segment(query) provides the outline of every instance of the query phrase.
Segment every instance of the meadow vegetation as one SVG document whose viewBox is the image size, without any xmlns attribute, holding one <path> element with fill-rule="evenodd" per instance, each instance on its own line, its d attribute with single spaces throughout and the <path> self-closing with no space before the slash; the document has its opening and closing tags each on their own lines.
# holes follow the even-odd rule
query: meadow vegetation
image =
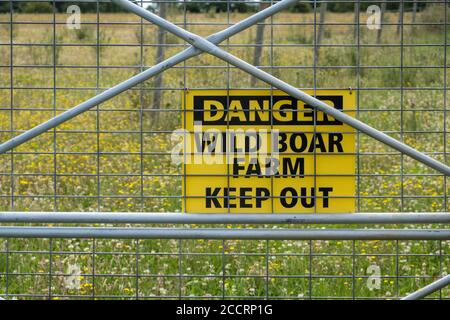
<svg viewBox="0 0 450 320">
<path fill-rule="evenodd" d="M 295 298 L 320 297 L 368 297 L 393 298 L 416 289 L 449 270 L 450 242 L 426 241 L 273 241 L 78 240 L 33 240 L 0 240 L 0 296 L 8 292 L 12 297 L 33 294 L 56 298 L 104 296 L 145 297 L 210 296 L 255 297 L 276 296 Z M 14 155 L 0 155 L 0 211 L 69 211 L 172 212 L 181 210 L 181 167 L 172 165 L 170 159 L 170 133 L 181 126 L 181 98 L 185 88 L 250 88 L 250 76 L 205 53 L 164 73 L 163 88 L 155 88 L 151 79 L 58 127 L 55 133 L 51 131 L 15 149 Z M 396 31 L 397 13 L 387 12 L 380 45 L 376 43 L 377 32 L 361 24 L 358 41 L 354 38 L 353 13 L 328 13 L 324 40 L 314 69 L 313 13 L 289 13 L 274 15 L 274 26 L 266 25 L 261 67 L 283 80 L 300 88 L 358 89 L 358 118 L 447 164 L 450 159 L 443 154 L 450 149 L 450 120 L 447 87 L 449 57 L 444 48 L 450 37 L 443 25 L 405 25 L 400 36 Z M 139 25 L 139 19 L 130 14 L 100 14 L 100 25 L 97 30 L 96 14 L 83 14 L 81 30 L 68 30 L 64 24 L 57 24 L 54 36 L 52 24 L 17 24 L 10 30 L 8 13 L 0 16 L 0 141 L 4 141 L 68 109 L 152 65 L 155 60 L 157 28 L 149 24 Z M 360 133 L 358 137 L 358 207 L 360 212 L 441 212 L 450 210 L 450 183 L 440 174 Z M 177 10 L 169 13 L 167 19 L 182 24 L 187 21 L 189 30 L 204 36 L 218 31 L 250 14 L 234 13 L 227 14 L 189 13 L 186 18 Z M 223 43 L 224 48 L 247 61 L 252 61 L 255 26 Z M 417 13 L 417 23 L 444 23 L 443 6 Z M 371 291 L 367 286 L 367 267 L 373 264 L 381 266 L 382 287 Z M 14 22 L 52 22 L 53 14 L 13 14 Z M 169 34 L 165 56 L 169 57 L 184 48 L 184 42 Z M 81 270 L 79 287 L 67 286 L 68 270 L 74 264 Z M 152 109 L 153 90 L 163 90 L 162 110 Z M 66 14 L 56 14 L 56 22 L 65 22 Z M 134 21 L 135 25 L 105 23 Z M 441 294 L 449 299 L 450 291 L 447 287 Z M 405 13 L 405 22 L 411 22 L 411 13 Z M 257 81 L 257 88 L 267 88 L 266 84 Z M 368 16 L 362 11 L 360 21 Z M 11 51 L 11 34 L 15 45 Z"/>
</svg>

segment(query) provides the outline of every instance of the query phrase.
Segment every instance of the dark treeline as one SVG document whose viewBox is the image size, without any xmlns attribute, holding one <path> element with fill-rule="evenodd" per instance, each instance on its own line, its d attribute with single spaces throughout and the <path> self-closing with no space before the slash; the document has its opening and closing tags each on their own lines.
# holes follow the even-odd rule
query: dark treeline
<svg viewBox="0 0 450 320">
<path fill-rule="evenodd" d="M 186 10 L 190 12 L 208 12 L 213 11 L 220 12 L 233 11 L 244 12 L 257 11 L 258 7 L 258 3 L 249 1 L 245 2 L 240 2 L 223 0 L 207 1 L 198 0 L 196 1 L 192 1 L 186 2 Z M 327 6 L 327 10 L 333 12 L 353 12 L 355 3 L 351 2 L 330 1 Z M 314 12 L 314 1 L 303 1 L 298 3 L 290 8 L 291 12 Z M 386 6 L 387 10 L 398 10 L 400 3 L 400 1 L 387 0 L 387 4 Z M 366 10 L 371 5 L 381 4 L 381 1 L 375 1 L 371 2 L 361 2 L 360 7 L 361 12 Z M 413 2 L 404 2 L 404 11 L 410 11 L 413 7 Z M 425 7 L 426 3 L 418 1 L 417 3 L 419 11 Z M 178 5 L 181 10 L 184 5 Z M 319 7 L 320 3 L 316 5 Z M 268 0 L 265 2 L 269 3 Z"/>
<path fill-rule="evenodd" d="M 183 4 L 175 0 L 168 6 L 183 11 L 185 7 L 188 12 L 196 13 L 207 12 L 225 12 L 229 11 L 236 12 L 254 12 L 258 10 L 259 6 L 257 2 L 247 2 L 220 0 L 206 1 L 208 0 L 188 1 Z M 53 6 L 52 2 L 13 2 L 13 12 L 18 13 L 48 13 L 53 12 Z M 56 12 L 65 13 L 70 5 L 75 4 L 79 6 L 82 12 L 97 12 L 97 3 L 84 3 L 75 1 L 74 3 L 66 2 L 56 2 L 55 5 Z M 337 1 L 335 2 L 329 2 L 327 6 L 327 10 L 333 12 L 352 12 L 354 9 L 354 2 L 343 2 Z M 314 10 L 313 5 L 313 1 L 301 2 L 291 7 L 290 12 L 311 12 Z M 123 9 L 111 3 L 99 3 L 99 12 L 123 12 Z M 387 10 L 398 10 L 400 1 L 387 0 Z M 381 0 L 371 2 L 362 2 L 360 5 L 360 10 L 365 11 L 369 5 L 377 4 L 381 4 Z M 10 2 L 2 2 L 0 5 L 0 12 L 5 13 L 10 11 Z M 404 3 L 404 10 L 408 11 L 412 10 L 413 4 L 412 0 Z M 418 0 L 418 10 L 423 9 L 427 4 Z M 157 7 L 157 1 L 148 7 L 150 11 Z"/>
<path fill-rule="evenodd" d="M 338 2 L 329 2 L 326 10 L 333 12 L 347 12 L 354 11 L 354 3 Z M 400 5 L 400 1 L 386 0 L 386 10 L 397 11 Z M 377 5 L 381 6 L 381 1 L 375 1 L 371 2 L 360 2 L 360 12 L 366 11 L 369 6 L 373 5 Z M 404 1 L 404 11 L 412 11 L 414 5 L 412 0 Z M 426 3 L 422 2 L 422 0 L 417 0 L 417 8 L 420 10 L 426 7 Z"/>
<path fill-rule="evenodd" d="M 36 2 L 13 2 L 13 13 L 53 13 L 53 2 Z M 78 2 L 74 1 L 73 3 L 69 2 L 60 2 L 56 1 L 55 4 L 55 12 L 60 13 L 66 13 L 69 6 L 74 4 L 80 7 L 81 12 L 90 13 L 97 12 L 97 3 L 88 3 Z M 100 2 L 98 5 L 98 10 L 101 12 L 124 12 L 124 10 L 118 6 L 112 3 L 104 3 Z M 10 12 L 10 2 L 2 2 L 0 5 L 0 13 L 5 13 Z"/>
</svg>

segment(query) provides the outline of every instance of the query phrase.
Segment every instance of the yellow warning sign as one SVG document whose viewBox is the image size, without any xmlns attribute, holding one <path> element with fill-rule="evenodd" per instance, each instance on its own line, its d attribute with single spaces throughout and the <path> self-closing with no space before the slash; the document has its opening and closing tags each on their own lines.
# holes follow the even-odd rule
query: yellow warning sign
<svg viewBox="0 0 450 320">
<path fill-rule="evenodd" d="M 182 153 L 183 161 L 183 211 L 191 213 L 322 213 L 355 212 L 355 129 L 321 112 L 317 112 L 310 106 L 277 90 L 191 90 L 185 92 L 184 104 Z M 354 93 L 348 90 L 317 90 L 315 94 L 317 98 L 353 117 L 356 101 Z M 314 91 L 305 91 L 313 96 Z"/>
</svg>

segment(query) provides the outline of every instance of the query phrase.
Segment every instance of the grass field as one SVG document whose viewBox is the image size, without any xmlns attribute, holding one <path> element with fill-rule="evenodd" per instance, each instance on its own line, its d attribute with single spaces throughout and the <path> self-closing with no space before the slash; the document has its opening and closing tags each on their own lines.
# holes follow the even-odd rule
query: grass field
<svg viewBox="0 0 450 320">
<path fill-rule="evenodd" d="M 55 298 L 104 296 L 143 297 L 209 296 L 282 297 L 376 297 L 393 298 L 418 288 L 443 273 L 449 272 L 450 242 L 426 241 L 214 241 L 33 240 L 12 239 L 0 241 L 0 296 L 6 294 L 20 298 L 32 294 Z M 155 111 L 150 109 L 155 87 L 151 80 L 58 127 L 54 144 L 54 132 L 45 134 L 17 148 L 14 155 L 0 155 L 0 211 L 181 211 L 181 167 L 173 166 L 170 161 L 170 133 L 181 126 L 181 97 L 184 88 L 245 88 L 251 87 L 249 76 L 208 55 L 202 55 L 186 62 L 186 68 L 178 67 L 164 73 L 163 108 L 155 122 Z M 278 25 L 266 27 L 262 64 L 270 73 L 300 88 L 337 88 L 360 88 L 358 118 L 449 165 L 450 161 L 444 154 L 450 147 L 448 103 L 443 103 L 448 74 L 444 45 L 450 38 L 443 25 L 404 25 L 402 35 L 397 34 L 395 25 L 384 25 L 381 44 L 376 44 L 377 32 L 365 27 L 366 14 L 361 12 L 360 45 L 355 47 L 353 26 L 328 25 L 316 65 L 321 66 L 314 71 L 313 27 L 309 25 Z M 141 21 L 130 14 L 102 14 L 98 31 L 95 14 L 83 14 L 83 23 L 90 22 L 79 30 L 68 30 L 64 24 L 56 25 L 54 37 L 51 14 L 14 14 L 14 22 L 50 22 L 50 25 L 16 24 L 10 31 L 8 14 L 0 16 L 0 141 L 4 141 L 95 95 L 99 91 L 122 81 L 155 62 L 157 29 L 150 25 L 114 25 L 105 23 Z M 443 176 L 361 134 L 358 140 L 359 159 L 358 206 L 360 212 L 450 211 L 449 188 Z M 244 14 L 187 14 L 190 31 L 206 36 L 244 18 Z M 252 62 L 255 27 L 230 39 L 224 48 L 247 61 Z M 313 23 L 314 15 L 286 13 L 274 16 L 273 23 Z M 444 11 L 442 7 L 418 13 L 417 23 L 444 23 Z M 373 264 L 381 266 L 381 289 L 370 290 L 366 285 L 368 278 L 367 267 Z M 166 58 L 183 49 L 183 42 L 168 34 Z M 353 23 L 353 14 L 327 13 L 327 23 Z M 183 24 L 184 15 L 172 11 L 168 19 Z M 397 23 L 397 13 L 386 13 L 386 22 Z M 56 21 L 64 23 L 68 15 L 56 14 Z M 75 287 L 68 284 L 70 273 L 75 273 Z M 405 13 L 404 22 L 411 23 L 411 13 Z M 442 296 L 450 298 L 449 288 L 442 291 Z M 11 33 L 15 45 L 10 49 Z M 200 21 L 212 24 L 197 25 Z M 266 88 L 260 81 L 257 87 Z"/>
</svg>

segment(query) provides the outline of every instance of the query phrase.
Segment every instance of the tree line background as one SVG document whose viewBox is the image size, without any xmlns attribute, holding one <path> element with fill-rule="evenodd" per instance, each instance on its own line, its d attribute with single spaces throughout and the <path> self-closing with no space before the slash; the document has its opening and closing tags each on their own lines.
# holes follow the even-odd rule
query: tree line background
<svg viewBox="0 0 450 320">
<path fill-rule="evenodd" d="M 257 1 L 252 2 L 219 0 L 215 0 L 211 1 L 203 0 L 188 1 L 184 2 L 173 0 L 173 4 L 169 3 L 167 4 L 170 9 L 181 10 L 185 8 L 189 12 L 195 13 L 210 12 L 227 12 L 228 10 L 241 13 L 258 11 L 260 3 Z M 53 12 L 53 6 L 52 2 L 34 2 L 15 2 L 12 4 L 14 13 L 49 13 Z M 56 12 L 65 13 L 70 5 L 75 4 L 79 6 L 82 12 L 97 12 L 97 3 L 85 3 L 73 1 L 73 3 L 67 2 L 55 2 L 55 6 Z M 327 11 L 336 12 L 349 12 L 354 10 L 354 3 L 350 2 L 331 2 L 327 4 Z M 314 0 L 300 2 L 290 8 L 291 12 L 313 12 Z M 99 3 L 99 12 L 123 12 L 123 9 L 111 3 L 104 3 Z M 386 10 L 397 10 L 400 6 L 400 1 L 386 0 Z M 0 5 L 0 13 L 6 13 L 10 11 L 10 2 L 2 2 Z M 366 10 L 368 6 L 375 4 L 379 4 L 383 1 L 374 1 L 373 3 L 363 2 L 360 5 L 360 10 Z M 404 10 L 412 10 L 414 5 L 412 1 L 404 3 Z M 156 0 L 155 3 L 150 5 L 147 9 L 153 11 L 159 6 Z M 420 10 L 425 7 L 426 3 L 422 2 L 417 2 L 417 9 Z M 140 1 L 133 1 L 138 3 Z"/>
</svg>

